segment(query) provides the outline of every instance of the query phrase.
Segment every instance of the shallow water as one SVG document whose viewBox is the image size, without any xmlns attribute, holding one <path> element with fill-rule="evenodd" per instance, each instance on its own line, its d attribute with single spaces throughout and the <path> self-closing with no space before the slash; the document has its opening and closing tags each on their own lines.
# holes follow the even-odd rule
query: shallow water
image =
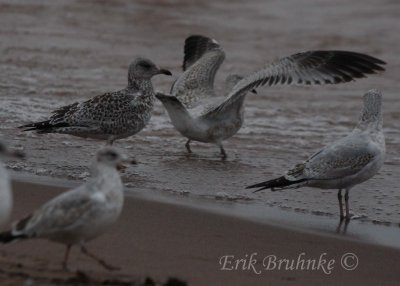
<svg viewBox="0 0 400 286">
<path fill-rule="evenodd" d="M 72 179 L 85 179 L 88 175 L 88 167 L 93 155 L 103 142 L 77 138 L 65 135 L 41 135 L 20 132 L 15 127 L 24 123 L 44 118 L 56 107 L 125 87 L 128 62 L 137 54 L 150 57 L 158 64 L 173 71 L 174 77 L 159 77 L 154 80 L 155 88 L 166 92 L 180 71 L 184 38 L 191 34 L 197 33 L 215 37 L 225 49 L 227 58 L 217 77 L 217 86 L 229 72 L 249 73 L 278 57 L 309 49 L 346 49 L 368 53 L 389 62 L 386 73 L 344 85 L 315 87 L 283 86 L 259 89 L 257 96 L 249 95 L 246 104 L 246 123 L 238 134 L 224 144 L 230 158 L 226 162 L 219 160 L 217 146 L 199 143 L 191 145 L 195 155 L 187 157 L 184 146 L 185 140 L 173 128 L 161 104 L 157 102 L 150 124 L 140 134 L 115 143 L 140 163 L 125 170 L 124 180 L 129 188 L 136 191 L 174 194 L 177 201 L 182 196 L 200 197 L 212 200 L 234 201 L 238 204 L 264 205 L 321 216 L 338 217 L 336 192 L 307 188 L 271 193 L 267 192 L 254 194 L 243 188 L 247 185 L 278 176 L 287 169 L 330 142 L 347 134 L 357 122 L 363 93 L 371 88 L 381 89 L 384 94 L 384 123 L 387 146 L 387 158 L 381 172 L 372 179 L 354 188 L 350 193 L 351 210 L 363 220 L 396 225 L 400 222 L 400 189 L 398 185 L 400 170 L 400 135 L 398 121 L 400 117 L 398 96 L 400 68 L 398 53 L 400 49 L 399 21 L 400 5 L 395 1 L 381 1 L 378 7 L 375 1 L 297 1 L 296 7 L 283 1 L 249 1 L 244 5 L 242 1 L 141 1 L 135 3 L 96 1 L 43 1 L 34 3 L 27 1 L 0 1 L 0 34 L 3 39 L 0 43 L 0 134 L 9 142 L 24 149 L 30 157 L 22 162 L 8 161 L 7 165 L 18 172 Z"/>
</svg>

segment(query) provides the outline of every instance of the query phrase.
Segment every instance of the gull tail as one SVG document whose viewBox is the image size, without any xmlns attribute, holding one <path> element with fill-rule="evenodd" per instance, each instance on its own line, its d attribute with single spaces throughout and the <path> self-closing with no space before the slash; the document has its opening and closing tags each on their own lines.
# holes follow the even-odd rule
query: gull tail
<svg viewBox="0 0 400 286">
<path fill-rule="evenodd" d="M 191 120 L 191 117 L 184 105 L 179 101 L 179 99 L 174 96 L 168 95 L 161 93 L 156 93 L 156 98 L 160 100 L 166 109 L 173 123 L 177 123 L 180 121 L 187 121 Z"/>
<path fill-rule="evenodd" d="M 66 123 L 62 122 L 55 124 L 51 123 L 51 121 L 50 120 L 46 120 L 44 121 L 36 122 L 25 125 L 20 126 L 17 128 L 22 129 L 24 130 L 22 131 L 37 131 L 37 133 L 49 133 L 53 132 L 54 128 L 62 127 L 66 127 L 70 126 Z"/>
<path fill-rule="evenodd" d="M 24 231 L 26 227 L 29 223 L 33 215 L 29 215 L 15 223 L 13 225 L 12 229 L 9 230 L 4 232 L 0 233 L 0 243 L 6 244 L 9 243 L 16 242 L 20 240 L 32 237 L 32 235 L 29 235 Z"/>
<path fill-rule="evenodd" d="M 303 186 L 307 181 L 307 179 L 301 179 L 293 181 L 291 181 L 287 179 L 283 176 L 281 176 L 281 177 L 253 185 L 247 186 L 246 189 L 255 188 L 260 188 L 256 190 L 255 189 L 254 193 L 266 189 L 271 189 L 272 191 L 276 191 L 276 188 L 281 189 L 288 188 L 286 187 L 293 188 L 297 188 Z"/>
<path fill-rule="evenodd" d="M 0 243 L 5 244 L 14 242 L 18 241 L 22 239 L 28 238 L 29 237 L 23 234 L 13 234 L 13 231 L 11 230 L 9 231 L 8 231 L 0 233 Z"/>
</svg>

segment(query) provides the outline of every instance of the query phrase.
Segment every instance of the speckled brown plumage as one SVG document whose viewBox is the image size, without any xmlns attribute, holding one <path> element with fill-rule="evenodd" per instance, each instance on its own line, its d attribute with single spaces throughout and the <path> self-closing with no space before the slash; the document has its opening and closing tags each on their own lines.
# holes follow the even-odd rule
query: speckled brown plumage
<svg viewBox="0 0 400 286">
<path fill-rule="evenodd" d="M 110 143 L 117 139 L 124 138 L 136 134 L 144 128 L 150 119 L 154 103 L 154 92 L 151 79 L 156 74 L 165 74 L 170 75 L 170 71 L 160 69 L 153 63 L 149 60 L 141 58 L 136 58 L 129 68 L 128 79 L 128 86 L 121 90 L 114 92 L 109 92 L 95 97 L 83 102 L 77 102 L 60 108 L 54 111 L 52 116 L 47 120 L 26 125 L 19 127 L 29 131 L 33 130 L 39 133 L 57 133 L 70 134 L 75 136 L 107 140 Z"/>
</svg>

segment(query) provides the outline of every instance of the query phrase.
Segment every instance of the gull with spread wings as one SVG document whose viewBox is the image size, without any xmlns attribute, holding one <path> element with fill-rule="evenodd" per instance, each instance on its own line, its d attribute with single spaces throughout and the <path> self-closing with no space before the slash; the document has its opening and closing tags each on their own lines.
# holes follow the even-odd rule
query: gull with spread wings
<svg viewBox="0 0 400 286">
<path fill-rule="evenodd" d="M 348 82 L 358 78 L 362 78 L 369 74 L 373 74 L 384 70 L 383 66 L 385 62 L 365 54 L 347 51 L 306 51 L 282 58 L 255 72 L 246 77 L 237 77 L 232 89 L 224 96 L 215 96 L 214 81 L 216 73 L 225 58 L 225 53 L 220 45 L 214 40 L 203 36 L 193 35 L 186 39 L 184 49 L 183 73 L 172 86 L 170 95 L 157 93 L 156 97 L 163 103 L 175 128 L 188 139 L 186 145 L 187 151 L 191 153 L 190 143 L 192 140 L 201 142 L 218 144 L 223 159 L 227 157 L 222 142 L 236 134 L 243 124 L 244 114 L 243 104 L 247 93 L 263 85 L 294 84 L 302 85 L 335 84 Z"/>
</svg>

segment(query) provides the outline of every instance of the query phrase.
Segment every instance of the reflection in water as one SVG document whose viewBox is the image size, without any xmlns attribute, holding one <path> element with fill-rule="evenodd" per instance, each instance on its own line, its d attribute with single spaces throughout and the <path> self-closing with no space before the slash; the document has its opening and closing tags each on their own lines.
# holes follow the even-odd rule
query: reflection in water
<svg viewBox="0 0 400 286">
<path fill-rule="evenodd" d="M 338 234 L 346 235 L 348 226 L 351 220 L 346 218 L 347 219 L 341 218 L 339 221 L 339 223 L 337 227 L 336 232 Z M 344 226 L 343 224 L 344 221 Z"/>
</svg>

